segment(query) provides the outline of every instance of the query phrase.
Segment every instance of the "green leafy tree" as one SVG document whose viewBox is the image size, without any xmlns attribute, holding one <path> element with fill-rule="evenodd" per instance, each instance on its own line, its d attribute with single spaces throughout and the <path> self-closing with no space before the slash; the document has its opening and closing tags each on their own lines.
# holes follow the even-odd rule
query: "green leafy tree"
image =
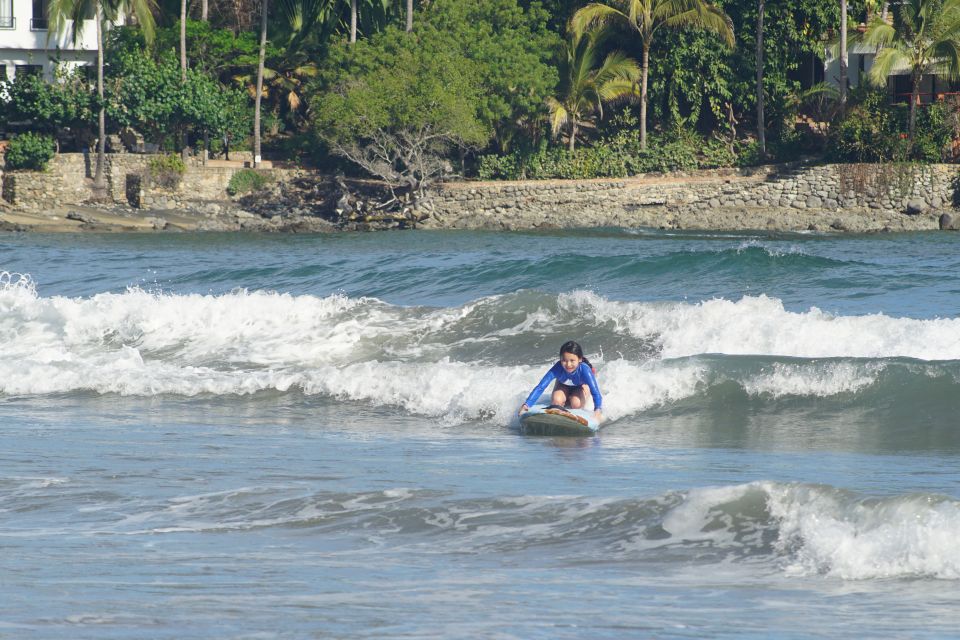
<svg viewBox="0 0 960 640">
<path fill-rule="evenodd" d="M 733 46 L 734 42 L 733 24 L 729 16 L 716 6 L 704 0 L 608 0 L 609 4 L 597 2 L 589 4 L 576 12 L 571 21 L 571 30 L 580 36 L 593 27 L 603 28 L 615 26 L 628 29 L 638 37 L 642 48 L 640 113 L 641 125 L 641 147 L 646 148 L 646 121 L 648 78 L 650 51 L 660 30 L 667 28 L 693 27 L 714 32 L 720 35 L 728 45 Z"/>
<path fill-rule="evenodd" d="M 151 10 L 152 4 L 151 0 L 50 0 L 48 11 L 51 32 L 60 33 L 69 32 L 74 43 L 78 42 L 80 34 L 78 27 L 83 25 L 86 17 L 93 14 L 95 20 L 97 47 L 97 95 L 100 103 L 98 111 L 98 132 L 97 159 L 94 180 L 94 188 L 101 198 L 106 188 L 104 172 L 105 157 L 106 115 L 104 103 L 104 40 L 103 33 L 108 24 L 116 23 L 120 17 L 130 14 L 135 16 L 146 41 L 152 41 L 154 34 L 154 20 Z"/>
<path fill-rule="evenodd" d="M 169 136 L 178 142 L 186 135 L 238 136 L 240 122 L 244 131 L 249 129 L 250 115 L 246 97 L 241 91 L 225 89 L 209 76 L 195 69 L 187 69 L 186 81 L 181 80 L 181 69 L 173 51 L 169 51 L 156 60 L 140 49 L 125 54 L 112 65 L 107 104 L 110 121 L 120 127 L 131 127 L 141 132 L 148 138 L 163 143 Z"/>
<path fill-rule="evenodd" d="M 490 136 L 476 110 L 480 102 L 480 87 L 476 80 L 472 63 L 444 45 L 440 39 L 419 39 L 420 29 L 412 34 L 389 26 L 385 31 L 352 44 L 346 43 L 333 48 L 319 80 L 323 90 L 310 102 L 316 134 L 334 151 L 395 188 L 405 187 L 416 193 L 451 170 L 446 156 L 456 147 L 481 147 Z"/>
<path fill-rule="evenodd" d="M 919 101 L 920 86 L 923 75 L 933 73 L 953 79 L 960 77 L 960 0 L 904 0 L 891 6 L 892 22 L 888 23 L 878 17 L 871 22 L 861 40 L 866 44 L 880 47 L 868 76 L 874 85 L 885 85 L 888 77 L 897 67 L 909 67 L 912 87 L 909 120 L 909 137 L 913 141 L 916 127 L 916 107 Z"/>
<path fill-rule="evenodd" d="M 49 136 L 33 132 L 26 132 L 13 138 L 5 154 L 5 161 L 8 169 L 23 169 L 37 171 L 41 171 L 45 169 L 48 163 L 55 156 L 54 141 Z"/>
<path fill-rule="evenodd" d="M 18 74 L 14 80 L 0 83 L 7 100 L 0 102 L 0 108 L 7 121 L 32 121 L 34 131 L 52 134 L 58 142 L 69 133 L 75 138 L 89 131 L 94 120 L 95 101 L 91 86 L 78 70 L 71 70 L 64 65 L 57 65 L 53 82 L 46 82 L 40 74 Z"/>
<path fill-rule="evenodd" d="M 555 92 L 558 81 L 556 60 L 561 50 L 561 39 L 546 27 L 550 17 L 536 4 L 525 10 L 516 0 L 474 0 L 467 2 L 456 0 L 434 0 L 420 10 L 416 36 L 419 41 L 457 53 L 469 62 L 475 79 L 482 89 L 477 102 L 478 115 L 484 126 L 493 131 L 493 140 L 501 151 L 508 151 L 517 135 L 535 135 L 542 122 L 543 102 Z"/>
<path fill-rule="evenodd" d="M 549 97 L 547 101 L 553 135 L 558 135 L 565 125 L 569 127 L 569 150 L 573 152 L 579 128 L 593 125 L 595 114 L 602 116 L 603 104 L 627 100 L 638 96 L 637 85 L 641 72 L 636 62 L 620 52 L 610 52 L 598 66 L 599 55 L 596 39 L 593 35 L 588 34 L 578 38 L 574 36 L 565 47 L 566 55 L 561 68 L 562 84 L 560 98 Z"/>
<path fill-rule="evenodd" d="M 817 67 L 822 68 L 825 35 L 835 30 L 840 18 L 840 8 L 838 0 L 779 0 L 775 2 L 765 2 L 761 56 L 762 62 L 762 93 L 757 89 L 758 63 L 756 52 L 758 33 L 759 7 L 757 2 L 727 2 L 722 6 L 736 25 L 740 46 L 729 53 L 725 63 L 731 71 L 726 80 L 732 111 L 745 127 L 759 129 L 761 123 L 756 121 L 759 95 L 764 99 L 764 132 L 770 136 L 767 142 L 775 147 L 780 139 L 789 137 L 794 128 L 795 98 L 800 93 L 817 82 L 814 72 Z M 861 12 L 863 5 L 857 0 L 850 6 Z M 709 74 L 703 74 L 708 82 L 712 80 Z"/>
</svg>

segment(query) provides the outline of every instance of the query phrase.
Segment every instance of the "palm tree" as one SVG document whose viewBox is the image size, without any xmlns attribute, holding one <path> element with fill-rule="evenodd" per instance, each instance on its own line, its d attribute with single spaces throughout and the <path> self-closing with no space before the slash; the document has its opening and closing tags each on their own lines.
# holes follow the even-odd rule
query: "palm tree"
<svg viewBox="0 0 960 640">
<path fill-rule="evenodd" d="M 756 37 L 756 79 L 757 115 L 757 132 L 761 158 L 766 156 L 765 127 L 765 117 L 764 113 L 765 99 L 763 87 L 764 63 L 763 48 L 764 24 L 765 0 L 758 0 L 757 34 Z"/>
<path fill-rule="evenodd" d="M 847 0 L 841 0 L 840 48 L 840 57 L 839 61 L 840 69 L 840 75 L 839 79 L 840 87 L 840 99 L 841 105 L 845 105 L 847 100 L 848 70 L 848 64 L 849 60 L 847 48 Z"/>
<path fill-rule="evenodd" d="M 256 169 L 260 166 L 261 158 L 261 109 L 264 69 L 266 43 L 267 37 L 267 22 L 268 0 L 262 0 L 261 19 L 261 34 L 258 63 L 255 101 L 254 130 L 254 155 L 253 164 Z"/>
<path fill-rule="evenodd" d="M 728 15 L 707 0 L 606 0 L 607 3 L 597 2 L 586 5 L 575 13 L 571 21 L 571 28 L 577 34 L 582 34 L 594 27 L 623 26 L 636 33 L 641 40 L 642 52 L 641 79 L 641 148 L 646 148 L 646 120 L 649 53 L 658 30 L 664 27 L 670 28 L 693 27 L 715 32 L 731 47 L 734 43 L 733 23 Z"/>
<path fill-rule="evenodd" d="M 181 69 L 181 80 L 184 84 L 186 81 L 187 57 L 186 52 L 186 32 L 187 0 L 181 0 L 180 25 L 180 47 Z"/>
<path fill-rule="evenodd" d="M 902 0 L 891 5 L 892 21 L 888 23 L 878 17 L 873 20 L 862 37 L 863 43 L 880 48 L 867 78 L 875 85 L 884 86 L 891 72 L 905 67 L 910 69 L 911 93 L 909 123 L 909 138 L 913 141 L 921 80 L 924 75 L 933 73 L 946 76 L 950 79 L 960 78 L 960 0 Z"/>
<path fill-rule="evenodd" d="M 101 198 L 105 195 L 106 185 L 104 173 L 106 128 L 105 123 L 104 88 L 104 43 L 103 32 L 107 24 L 114 24 L 120 16 L 132 14 L 136 17 L 145 39 L 148 43 L 152 42 L 154 35 L 154 19 L 151 11 L 153 4 L 152 0 L 51 0 L 48 9 L 50 32 L 61 34 L 69 31 L 73 44 L 78 43 L 84 19 L 91 14 L 95 16 L 97 47 L 97 90 L 99 103 L 97 157 L 95 173 L 93 185 L 96 197 Z"/>
<path fill-rule="evenodd" d="M 351 44 L 356 42 L 357 36 L 358 0 L 351 0 L 350 9 L 350 32 L 349 41 Z"/>
<path fill-rule="evenodd" d="M 637 96 L 637 85 L 640 75 L 640 70 L 635 60 L 618 51 L 608 54 L 601 65 L 597 68 L 598 40 L 590 34 L 578 37 L 574 34 L 569 43 L 564 44 L 565 56 L 561 68 L 562 95 L 559 99 L 551 97 L 547 101 L 552 132 L 556 136 L 565 125 L 569 126 L 569 150 L 574 151 L 578 129 L 592 124 L 594 113 L 602 114 L 603 103 L 626 100 Z"/>
</svg>

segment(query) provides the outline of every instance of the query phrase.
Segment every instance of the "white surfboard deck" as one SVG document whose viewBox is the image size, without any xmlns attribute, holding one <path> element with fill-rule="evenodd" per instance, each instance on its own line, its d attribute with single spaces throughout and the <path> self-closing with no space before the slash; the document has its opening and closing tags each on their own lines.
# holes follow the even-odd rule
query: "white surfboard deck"
<svg viewBox="0 0 960 640">
<path fill-rule="evenodd" d="M 594 412 L 582 409 L 555 408 L 545 404 L 536 404 L 520 416 L 521 431 L 526 435 L 569 436 L 588 436 L 595 435 L 601 426 L 594 416 Z"/>
</svg>

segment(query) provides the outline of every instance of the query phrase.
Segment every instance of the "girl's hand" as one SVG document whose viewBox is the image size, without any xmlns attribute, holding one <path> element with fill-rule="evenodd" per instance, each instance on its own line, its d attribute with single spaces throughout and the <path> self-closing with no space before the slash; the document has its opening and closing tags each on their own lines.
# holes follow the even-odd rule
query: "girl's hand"
<svg viewBox="0 0 960 640">
<path fill-rule="evenodd" d="M 518 411 L 518 416 L 521 415 L 526 412 L 529 411 L 529 407 L 524 403 L 520 408 Z"/>
<path fill-rule="evenodd" d="M 594 411 L 594 416 L 598 423 L 602 421 L 603 417 L 601 411 L 598 409 Z"/>
</svg>

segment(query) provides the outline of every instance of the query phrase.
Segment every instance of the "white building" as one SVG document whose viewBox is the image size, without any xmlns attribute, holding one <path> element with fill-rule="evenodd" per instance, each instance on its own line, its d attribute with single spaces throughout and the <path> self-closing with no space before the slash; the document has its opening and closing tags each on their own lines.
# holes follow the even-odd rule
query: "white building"
<svg viewBox="0 0 960 640">
<path fill-rule="evenodd" d="M 62 35 L 48 30 L 48 0 L 0 0 L 0 80 L 10 80 L 18 73 L 40 72 L 51 80 L 56 61 L 60 61 L 69 66 L 94 65 L 96 61 L 96 25 L 94 19 L 84 20 L 75 44 L 72 37 L 72 24 L 68 22 L 68 29 Z"/>
<path fill-rule="evenodd" d="M 871 69 L 877 52 L 876 47 L 853 42 L 848 49 L 848 87 L 852 88 L 868 83 L 867 74 Z M 933 74 L 924 74 L 921 80 L 919 100 L 921 104 L 928 104 L 942 100 L 948 96 L 957 95 L 957 84 L 944 77 Z M 887 78 L 886 87 L 894 100 L 908 102 L 912 91 L 911 69 L 904 65 L 893 70 Z M 840 83 L 840 58 L 833 58 L 828 48 L 824 66 L 824 79 L 839 89 Z"/>
</svg>

